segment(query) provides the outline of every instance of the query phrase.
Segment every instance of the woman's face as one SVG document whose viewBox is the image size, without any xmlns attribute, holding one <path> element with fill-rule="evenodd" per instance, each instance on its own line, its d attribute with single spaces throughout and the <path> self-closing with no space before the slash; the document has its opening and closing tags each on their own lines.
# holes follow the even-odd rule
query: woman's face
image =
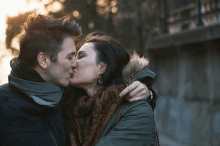
<svg viewBox="0 0 220 146">
<path fill-rule="evenodd" d="M 97 65 L 97 54 L 95 50 L 94 49 L 94 44 L 90 42 L 83 45 L 80 49 L 77 54 L 77 66 L 75 70 L 74 71 L 73 76 L 70 80 L 70 85 L 76 87 L 83 88 L 87 86 L 96 85 L 98 78 L 100 74 L 100 65 Z"/>
</svg>

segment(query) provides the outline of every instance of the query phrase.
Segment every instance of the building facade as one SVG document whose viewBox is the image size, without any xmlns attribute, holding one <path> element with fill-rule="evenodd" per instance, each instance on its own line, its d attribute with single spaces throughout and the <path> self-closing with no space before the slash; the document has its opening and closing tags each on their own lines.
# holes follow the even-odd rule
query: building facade
<svg viewBox="0 0 220 146">
<path fill-rule="evenodd" d="M 147 49 L 151 60 L 151 67 L 158 75 L 158 77 L 154 87 L 157 90 L 158 98 L 155 115 L 157 126 L 160 136 L 161 145 L 176 146 L 219 146 L 220 144 L 220 78 L 219 74 L 220 68 L 220 28 L 219 17 L 220 3 L 218 0 L 212 1 L 197 1 L 193 0 L 189 1 L 171 1 L 164 0 L 158 2 L 160 3 L 159 24 L 160 31 L 157 35 L 153 37 L 151 43 L 144 48 Z"/>
</svg>

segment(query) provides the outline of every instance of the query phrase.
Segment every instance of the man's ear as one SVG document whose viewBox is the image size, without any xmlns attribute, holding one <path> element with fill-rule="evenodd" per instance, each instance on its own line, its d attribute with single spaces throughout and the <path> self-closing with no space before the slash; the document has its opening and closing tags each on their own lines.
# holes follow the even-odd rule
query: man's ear
<svg viewBox="0 0 220 146">
<path fill-rule="evenodd" d="M 42 52 L 40 52 L 37 57 L 37 59 L 39 66 L 45 69 L 50 65 L 50 60 L 49 56 Z"/>
<path fill-rule="evenodd" d="M 107 64 L 104 62 L 100 62 L 99 65 L 99 73 L 102 74 L 104 73 L 107 67 Z"/>
</svg>

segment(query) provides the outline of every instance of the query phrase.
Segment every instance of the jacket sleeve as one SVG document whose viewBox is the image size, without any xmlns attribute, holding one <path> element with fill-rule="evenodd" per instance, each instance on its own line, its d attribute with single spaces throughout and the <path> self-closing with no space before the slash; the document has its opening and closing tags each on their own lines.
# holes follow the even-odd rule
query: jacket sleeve
<svg viewBox="0 0 220 146">
<path fill-rule="evenodd" d="M 150 104 L 152 109 L 154 110 L 155 109 L 157 96 L 155 92 L 152 88 L 153 84 L 156 79 L 157 75 L 149 69 L 147 68 L 149 67 L 145 67 L 136 77 L 136 81 L 137 80 L 141 82 L 147 86 L 149 90 L 153 93 L 153 99 L 147 99 L 146 101 Z"/>
<path fill-rule="evenodd" d="M 157 97 L 156 93 L 152 88 L 148 88 L 152 93 L 153 94 L 153 98 L 151 100 L 150 98 L 146 100 L 150 105 L 153 110 L 155 109 L 156 105 L 156 101 Z"/>
<path fill-rule="evenodd" d="M 122 113 L 120 118 L 120 122 L 113 128 L 111 130 L 108 134 L 103 137 L 102 136 L 96 145 L 97 146 L 156 146 L 155 127 L 154 115 L 150 105 L 145 101 L 144 100 L 140 100 L 127 104 Z"/>
</svg>

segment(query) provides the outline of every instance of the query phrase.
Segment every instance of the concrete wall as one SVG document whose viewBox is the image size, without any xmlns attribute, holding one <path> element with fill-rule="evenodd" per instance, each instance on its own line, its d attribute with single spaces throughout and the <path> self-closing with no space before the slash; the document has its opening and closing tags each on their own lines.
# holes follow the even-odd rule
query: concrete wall
<svg viewBox="0 0 220 146">
<path fill-rule="evenodd" d="M 167 145 L 206 146 L 220 146 L 220 74 L 220 48 L 219 40 L 202 42 L 179 46 L 149 50 L 151 68 L 156 72 L 158 76 L 156 81 L 154 87 L 158 95 L 158 98 L 155 113 L 155 117 L 158 129 L 161 139 L 161 145 Z"/>
</svg>

